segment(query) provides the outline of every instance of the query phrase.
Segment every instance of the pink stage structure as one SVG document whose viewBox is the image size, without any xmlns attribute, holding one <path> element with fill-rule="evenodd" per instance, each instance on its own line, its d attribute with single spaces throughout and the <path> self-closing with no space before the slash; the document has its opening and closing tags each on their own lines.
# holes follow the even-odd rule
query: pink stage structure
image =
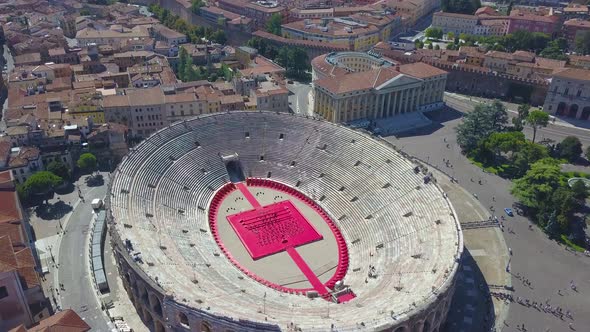
<svg viewBox="0 0 590 332">
<path fill-rule="evenodd" d="M 267 286 L 287 293 L 304 295 L 313 290 L 325 299 L 340 302 L 348 301 L 355 297 L 353 292 L 349 292 L 333 298 L 330 294 L 330 289 L 334 289 L 336 282 L 343 279 L 348 268 L 348 250 L 343 237 L 338 228 L 324 210 L 311 199 L 295 189 L 281 183 L 266 179 L 260 179 L 248 178 L 245 183 L 228 183 L 217 192 L 210 206 L 209 222 L 214 238 L 221 249 L 232 263 L 250 277 Z M 224 245 L 218 233 L 217 222 L 218 210 L 226 196 L 238 189 L 254 208 L 250 210 L 227 216 L 229 222 L 253 260 L 258 260 L 285 250 L 311 284 L 313 288 L 299 289 L 291 288 L 273 283 L 256 275 L 247 269 L 234 258 Z M 313 209 L 328 224 L 331 231 L 336 240 L 338 248 L 338 264 L 334 274 L 324 285 L 319 279 L 298 252 L 296 247 L 322 240 L 323 236 L 314 227 L 300 212 L 292 202 L 287 200 L 264 206 L 252 195 L 248 187 L 264 187 L 285 193 L 292 199 L 298 199 Z"/>
</svg>

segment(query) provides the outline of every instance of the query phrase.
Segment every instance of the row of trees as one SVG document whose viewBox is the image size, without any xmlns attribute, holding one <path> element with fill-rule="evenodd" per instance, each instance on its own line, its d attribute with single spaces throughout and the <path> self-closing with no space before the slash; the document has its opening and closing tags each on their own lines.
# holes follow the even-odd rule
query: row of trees
<svg viewBox="0 0 590 332">
<path fill-rule="evenodd" d="M 179 60 L 175 75 L 181 80 L 185 82 L 200 80 L 208 80 L 212 82 L 217 81 L 221 76 L 225 81 L 229 81 L 233 78 L 234 72 L 224 63 L 217 71 L 204 66 L 195 66 L 191 57 L 188 53 L 185 48 L 181 47 L 179 53 Z"/>
<path fill-rule="evenodd" d="M 310 68 L 310 63 L 309 58 L 305 50 L 299 47 L 288 46 L 279 48 L 269 44 L 266 40 L 256 37 L 254 37 L 247 42 L 247 46 L 257 49 L 260 54 L 275 61 L 286 69 L 286 73 L 288 77 L 304 80 L 309 80 L 310 76 L 309 72 Z"/>
<path fill-rule="evenodd" d="M 521 105 L 516 116 L 509 125 L 507 110 L 502 103 L 496 101 L 490 104 L 478 104 L 473 112 L 466 114 L 462 122 L 457 128 L 457 141 L 469 158 L 480 164 L 486 169 L 504 177 L 514 179 L 512 192 L 530 213 L 532 219 L 554 237 L 567 236 L 570 241 L 581 244 L 584 239 L 583 232 L 584 222 L 579 216 L 585 199 L 588 195 L 585 185 L 581 182 L 575 184 L 571 189 L 567 184 L 568 176 L 561 172 L 559 165 L 567 161 L 572 162 L 579 158 L 582 152 L 582 145 L 576 137 L 568 137 L 558 144 L 553 144 L 549 142 L 535 143 L 537 129 L 546 126 L 549 121 L 548 114 L 537 110 L 530 111 L 529 105 Z M 529 142 L 521 132 L 525 125 L 533 128 L 533 139 Z M 590 149 L 586 152 L 590 158 Z"/>
<path fill-rule="evenodd" d="M 213 29 L 209 27 L 204 27 L 190 24 L 178 16 L 172 13 L 167 9 L 165 9 L 156 4 L 152 4 L 148 8 L 160 22 L 169 28 L 175 30 L 188 36 L 192 43 L 201 43 L 203 38 L 220 44 L 224 44 L 228 41 L 224 31 L 219 29 Z"/>
<path fill-rule="evenodd" d="M 471 46 L 478 45 L 490 50 L 512 52 L 519 50 L 523 50 L 533 52 L 543 57 L 558 60 L 568 60 L 566 53 L 568 50 L 568 44 L 565 38 L 558 38 L 552 39 L 549 34 L 524 30 L 518 30 L 513 33 L 502 36 L 478 36 L 468 35 L 463 33 L 458 36 L 451 32 L 447 33 L 447 39 L 454 41 L 448 45 L 447 49 L 457 49 L 461 46 Z M 575 51 L 581 54 L 590 54 L 590 31 L 580 34 L 575 41 Z M 426 36 L 438 39 L 442 39 L 442 32 L 435 28 L 430 28 L 426 30 Z"/>
<path fill-rule="evenodd" d="M 62 162 L 58 160 L 54 160 L 48 164 L 45 171 L 36 172 L 32 175 L 22 184 L 17 187 L 17 191 L 22 201 L 29 201 L 34 195 L 45 196 L 66 181 L 70 180 L 72 174 L 66 165 Z M 91 172 L 95 170 L 97 166 L 97 159 L 92 153 L 85 153 L 79 156 L 76 166 L 83 172 Z"/>
<path fill-rule="evenodd" d="M 446 12 L 466 14 L 474 14 L 477 9 L 481 7 L 481 0 L 441 0 L 441 7 L 442 11 Z"/>
</svg>

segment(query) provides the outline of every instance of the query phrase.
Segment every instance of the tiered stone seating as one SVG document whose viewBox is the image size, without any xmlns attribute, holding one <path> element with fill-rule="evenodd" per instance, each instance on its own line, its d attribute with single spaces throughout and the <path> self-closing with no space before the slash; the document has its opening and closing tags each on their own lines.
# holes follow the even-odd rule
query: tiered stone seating
<svg viewBox="0 0 590 332">
<path fill-rule="evenodd" d="M 451 215 L 451 208 L 436 185 L 423 183 L 422 174 L 414 174 L 414 165 L 386 145 L 356 131 L 326 122 L 289 115 L 261 112 L 235 112 L 205 116 L 174 124 L 158 132 L 132 150 L 113 174 L 111 205 L 116 224 L 115 229 L 122 237 L 132 241 L 136 250 L 142 252 L 145 263 L 137 266 L 175 298 L 181 298 L 196 311 L 209 311 L 221 316 L 278 324 L 285 329 L 292 321 L 304 330 L 328 331 L 333 322 L 340 330 L 353 329 L 362 322 L 367 329 L 404 325 L 415 314 L 437 304 L 437 294 L 444 293 L 452 284 L 462 246 L 459 224 Z M 349 303 L 336 305 L 284 293 L 260 282 L 236 268 L 229 253 L 215 243 L 216 231 L 208 226 L 209 213 L 215 213 L 219 202 L 211 201 L 217 190 L 236 190 L 228 178 L 220 155 L 237 153 L 250 185 L 264 185 L 269 173 L 272 180 L 286 184 L 273 188 L 298 195 L 304 200 L 313 198 L 319 212 L 331 217 L 330 227 L 337 227 L 343 237 L 335 240 L 346 247 L 349 255 L 338 258 L 347 262 L 348 270 L 339 272 L 327 285 L 331 288 L 341 278 L 358 296 Z M 376 278 L 368 277 L 369 265 L 374 267 Z M 330 319 L 322 316 L 326 306 L 330 306 Z M 259 312 L 264 297 L 266 314 Z"/>
</svg>

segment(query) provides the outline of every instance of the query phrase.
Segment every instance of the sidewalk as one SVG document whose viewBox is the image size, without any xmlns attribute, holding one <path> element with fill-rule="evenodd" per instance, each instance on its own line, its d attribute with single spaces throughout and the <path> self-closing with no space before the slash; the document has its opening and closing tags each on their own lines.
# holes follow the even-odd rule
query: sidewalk
<svg viewBox="0 0 590 332">
<path fill-rule="evenodd" d="M 508 293 L 503 287 L 512 287 L 511 275 L 505 271 L 509 260 L 507 247 L 499 227 L 483 227 L 463 229 L 464 241 L 466 249 L 456 291 L 447 320 L 447 331 L 488 331 L 495 325 L 497 331 L 501 331 L 508 314 L 509 304 L 491 297 L 491 302 L 487 291 Z M 448 196 L 462 225 L 476 221 L 484 221 L 489 219 L 490 214 L 487 210 L 474 196 L 459 185 L 451 182 L 449 177 L 433 167 L 429 167 L 435 176 L 440 187 Z M 489 321 L 490 305 L 493 305 L 494 325 Z"/>
<path fill-rule="evenodd" d="M 550 124 L 563 127 L 573 128 L 590 132 L 590 129 L 588 121 L 567 118 L 567 122 L 558 116 L 550 115 Z M 460 100 L 471 103 L 472 105 L 476 105 L 478 103 L 487 103 L 492 102 L 492 99 L 488 99 L 479 97 L 475 97 L 467 96 L 455 93 L 445 92 L 445 96 L 449 98 Z M 509 112 L 513 114 L 518 114 L 517 110 L 519 105 L 517 104 L 502 101 L 502 104 L 504 104 Z M 531 110 L 539 108 L 533 107 L 532 106 Z"/>
</svg>

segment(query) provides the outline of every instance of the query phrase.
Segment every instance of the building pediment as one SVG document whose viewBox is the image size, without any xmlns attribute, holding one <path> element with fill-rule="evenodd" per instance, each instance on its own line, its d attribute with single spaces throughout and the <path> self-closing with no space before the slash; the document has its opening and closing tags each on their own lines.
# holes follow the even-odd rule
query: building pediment
<svg viewBox="0 0 590 332">
<path fill-rule="evenodd" d="M 400 74 L 377 86 L 376 91 L 391 90 L 398 88 L 405 88 L 409 87 L 413 85 L 420 85 L 423 80 L 402 74 Z"/>
</svg>

